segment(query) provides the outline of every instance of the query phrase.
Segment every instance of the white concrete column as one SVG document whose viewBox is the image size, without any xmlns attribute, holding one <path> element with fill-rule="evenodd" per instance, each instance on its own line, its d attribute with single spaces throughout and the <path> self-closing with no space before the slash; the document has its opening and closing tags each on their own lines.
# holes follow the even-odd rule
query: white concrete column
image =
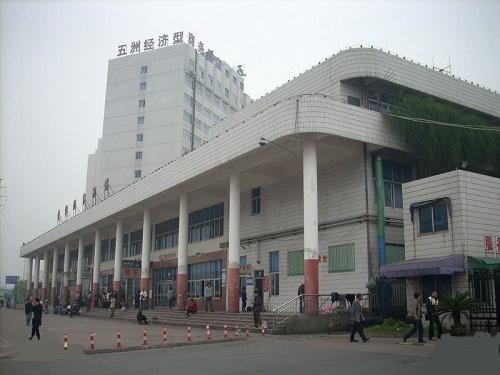
<svg viewBox="0 0 500 375">
<path fill-rule="evenodd" d="M 64 261 L 63 272 L 63 294 L 61 304 L 65 304 L 70 301 L 69 300 L 68 290 L 69 282 L 69 277 L 68 272 L 69 274 L 70 258 L 70 242 L 66 242 L 65 245 Z"/>
<path fill-rule="evenodd" d="M 99 292 L 100 265 L 100 261 L 101 259 L 100 255 L 101 251 L 101 228 L 97 228 L 95 233 L 94 248 L 93 277 L 92 294 L 95 298 Z"/>
<path fill-rule="evenodd" d="M 144 290 L 148 293 L 148 301 L 151 301 L 151 296 L 152 290 L 149 286 L 150 268 L 150 251 L 151 229 L 151 211 L 148 207 L 144 210 L 143 221 L 143 234 L 141 255 L 141 291 Z"/>
<path fill-rule="evenodd" d="M 177 288 L 177 310 L 183 310 L 186 305 L 188 274 L 187 276 L 188 266 L 188 236 L 189 200 L 187 191 L 180 194 L 179 223 L 178 255 L 178 265 Z"/>
<path fill-rule="evenodd" d="M 239 312 L 240 282 L 240 221 L 241 201 L 240 174 L 236 172 L 233 172 L 230 177 L 229 223 L 229 241 L 228 264 L 227 282 L 228 304 L 228 312 Z"/>
<path fill-rule="evenodd" d="M 45 299 L 48 297 L 49 269 L 49 250 L 47 247 L 44 252 L 43 274 L 42 283 L 42 302 L 45 303 Z"/>
<path fill-rule="evenodd" d="M 114 288 L 119 295 L 121 290 L 122 272 L 122 262 L 123 264 L 122 258 L 123 236 L 123 222 L 120 218 L 117 222 L 116 227 L 115 253 L 114 270 Z"/>
<path fill-rule="evenodd" d="M 317 314 L 318 299 L 313 297 L 308 298 L 307 294 L 318 294 L 319 287 L 318 278 L 318 203 L 317 180 L 317 151 L 315 142 L 311 141 L 305 141 L 303 147 L 303 183 L 304 225 L 304 256 L 305 292 L 306 296 L 305 301 L 305 307 L 306 313 Z"/>
<path fill-rule="evenodd" d="M 55 299 L 57 292 L 57 279 L 58 275 L 57 271 L 58 263 L 58 249 L 56 245 L 53 250 L 53 259 L 51 290 L 51 303 L 54 304 Z"/>
<path fill-rule="evenodd" d="M 76 291 L 82 293 L 83 273 L 84 248 L 84 239 L 83 234 L 79 236 L 78 248 L 77 269 L 76 287 Z"/>
<path fill-rule="evenodd" d="M 35 262 L 34 281 L 34 289 L 33 293 L 34 297 L 39 297 L 38 291 L 39 287 L 39 283 L 40 265 L 40 254 L 36 254 L 35 258 Z"/>
<path fill-rule="evenodd" d="M 32 295 L 31 285 L 33 280 L 33 274 L 32 276 L 33 270 L 33 258 L 31 257 L 29 258 L 28 259 L 28 271 L 27 278 L 28 276 L 27 284 L 27 288 L 26 295 L 27 299 L 30 295 Z"/>
</svg>

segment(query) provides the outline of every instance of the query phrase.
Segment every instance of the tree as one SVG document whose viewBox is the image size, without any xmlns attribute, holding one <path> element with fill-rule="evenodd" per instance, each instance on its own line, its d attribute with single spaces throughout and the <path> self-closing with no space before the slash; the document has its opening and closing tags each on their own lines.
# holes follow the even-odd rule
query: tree
<svg viewBox="0 0 500 375">
<path fill-rule="evenodd" d="M 19 301 L 24 301 L 26 298 L 27 284 L 27 280 L 19 280 L 15 285 L 12 291 L 12 298 L 13 298 Z"/>
<path fill-rule="evenodd" d="M 447 103 L 438 101 L 431 97 L 424 97 L 414 94 L 403 96 L 392 105 L 389 120 L 393 127 L 401 136 L 416 159 L 421 178 L 446 172 L 459 168 L 463 161 L 483 171 L 488 171 L 495 176 L 500 175 L 500 123 L 498 119 Z M 443 124 L 454 124 L 452 126 Z"/>
</svg>

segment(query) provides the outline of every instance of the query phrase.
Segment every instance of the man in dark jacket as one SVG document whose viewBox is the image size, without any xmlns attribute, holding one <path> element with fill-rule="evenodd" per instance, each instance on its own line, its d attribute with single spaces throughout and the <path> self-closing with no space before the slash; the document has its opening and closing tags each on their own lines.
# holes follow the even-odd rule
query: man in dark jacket
<svg viewBox="0 0 500 375">
<path fill-rule="evenodd" d="M 439 318 L 438 311 L 438 294 L 435 289 L 431 294 L 426 301 L 426 318 L 429 322 L 429 340 L 434 340 L 434 323 L 437 327 L 437 338 L 441 340 L 442 330 L 442 325 Z"/>
<path fill-rule="evenodd" d="M 360 292 L 356 294 L 356 299 L 353 301 L 350 312 L 350 316 L 353 324 L 353 326 L 350 337 L 350 342 L 355 342 L 359 341 L 355 339 L 355 333 L 358 332 L 363 342 L 367 342 L 369 339 L 364 334 L 362 327 L 362 323 L 365 319 L 362 311 L 362 307 L 360 302 L 363 300 L 363 296 Z"/>
<path fill-rule="evenodd" d="M 32 308 L 33 313 L 32 324 L 32 333 L 30 338 L 29 338 L 31 341 L 35 333 L 39 341 L 40 339 L 40 333 L 39 328 L 42 324 L 43 307 L 41 303 L 39 298 L 35 298 Z"/>
<path fill-rule="evenodd" d="M 262 324 L 260 314 L 263 308 L 263 302 L 262 298 L 259 294 L 258 290 L 255 290 L 254 292 L 253 313 L 254 319 L 254 323 L 256 328 L 261 328 Z"/>
<path fill-rule="evenodd" d="M 29 326 L 31 321 L 32 315 L 32 308 L 33 306 L 31 301 L 30 298 L 28 298 L 26 299 L 25 308 L 26 326 Z"/>
<path fill-rule="evenodd" d="M 300 313 L 304 313 L 305 311 L 304 297 L 305 291 L 305 286 L 303 282 L 299 287 L 298 290 L 298 296 L 300 296 Z"/>
</svg>

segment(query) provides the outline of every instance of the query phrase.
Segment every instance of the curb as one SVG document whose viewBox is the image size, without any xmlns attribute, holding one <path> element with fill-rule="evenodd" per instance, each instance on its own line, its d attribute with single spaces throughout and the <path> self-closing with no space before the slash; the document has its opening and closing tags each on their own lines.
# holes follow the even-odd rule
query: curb
<svg viewBox="0 0 500 375">
<path fill-rule="evenodd" d="M 230 342 L 243 341 L 247 341 L 247 337 L 243 337 L 239 338 L 215 339 L 203 341 L 197 341 L 174 343 L 159 344 L 149 345 L 136 346 L 124 347 L 106 348 L 98 349 L 88 349 L 82 350 L 82 353 L 86 355 L 100 354 L 111 353 L 124 352 L 135 351 L 148 350 L 163 349 L 179 347 L 194 346 L 200 345 L 221 343 Z"/>
</svg>

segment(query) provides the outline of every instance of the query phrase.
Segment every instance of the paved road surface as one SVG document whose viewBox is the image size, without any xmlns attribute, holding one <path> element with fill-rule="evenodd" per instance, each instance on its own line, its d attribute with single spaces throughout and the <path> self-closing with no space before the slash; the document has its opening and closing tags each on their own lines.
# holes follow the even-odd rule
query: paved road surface
<svg viewBox="0 0 500 375">
<path fill-rule="evenodd" d="M 109 374 L 150 373 L 189 374 L 344 374 L 421 374 L 427 371 L 452 371 L 457 374 L 498 374 L 500 370 L 500 358 L 497 345 L 479 345 L 492 337 L 462 338 L 458 341 L 445 335 L 441 341 L 422 346 L 401 343 L 400 339 L 371 337 L 369 342 L 350 343 L 347 335 L 305 335 L 279 336 L 252 334 L 247 340 L 242 333 L 240 339 L 232 341 L 223 338 L 223 331 L 211 331 L 212 339 L 207 341 L 205 329 L 193 329 L 191 342 L 187 342 L 187 329 L 183 327 L 167 327 L 167 344 L 162 344 L 162 325 L 148 325 L 148 346 L 142 346 L 142 330 L 145 326 L 111 320 L 80 317 L 72 318 L 50 314 L 43 316 L 42 340 L 29 341 L 30 327 L 25 326 L 23 310 L 0 309 L 0 374 L 48 373 L 53 374 L 88 374 L 97 371 Z M 135 349 L 135 351 L 116 352 L 116 330 L 122 333 L 122 345 L 126 350 Z M 90 332 L 96 332 L 94 355 L 86 355 L 82 351 L 90 352 Z M 68 333 L 68 351 L 63 350 L 63 334 Z M 150 347 L 162 349 L 143 350 Z M 234 338 L 234 331 L 229 335 Z"/>
</svg>

